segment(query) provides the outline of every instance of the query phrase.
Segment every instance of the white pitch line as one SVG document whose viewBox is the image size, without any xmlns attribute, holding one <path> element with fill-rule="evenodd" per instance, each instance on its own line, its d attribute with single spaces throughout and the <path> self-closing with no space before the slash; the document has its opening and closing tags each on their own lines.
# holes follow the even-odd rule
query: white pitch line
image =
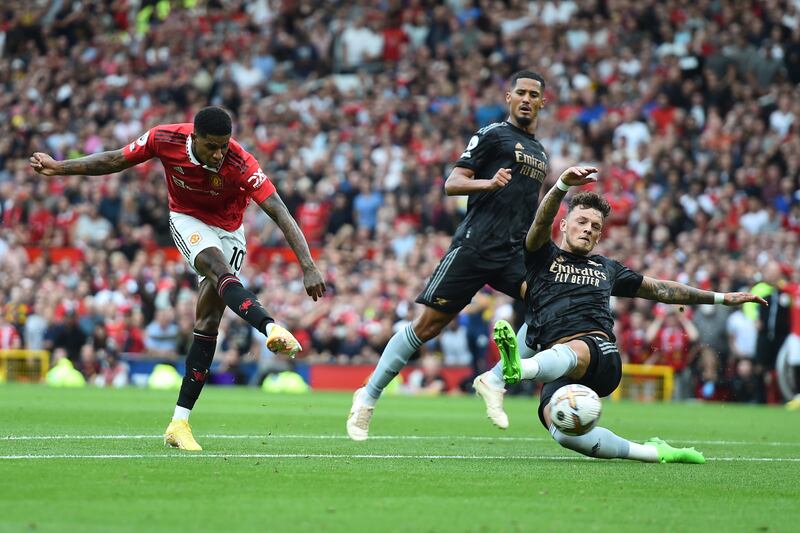
<svg viewBox="0 0 800 533">
<path fill-rule="evenodd" d="M 0 436 L 0 441 L 47 440 L 114 440 L 161 439 L 164 435 L 37 435 L 33 436 L 17 435 Z M 460 440 L 483 441 L 531 441 L 540 442 L 552 440 L 550 438 L 536 437 L 506 437 L 500 436 L 496 437 L 482 436 L 447 436 L 379 435 L 370 437 L 370 440 Z M 198 434 L 197 438 L 216 439 L 296 439 L 319 440 L 351 440 L 345 435 L 324 435 L 276 434 L 254 435 L 210 434 L 204 435 Z"/>
<path fill-rule="evenodd" d="M 428 460 L 545 460 L 551 461 L 582 460 L 590 461 L 599 460 L 580 456 L 544 456 L 540 455 L 516 456 L 444 455 L 409 455 L 387 454 L 231 454 L 217 453 L 185 454 L 177 453 L 171 454 L 90 454 L 0 455 L 0 460 L 84 459 L 152 459 L 161 458 L 184 459 L 210 459 L 214 458 L 247 459 L 257 458 L 268 459 L 395 459 Z M 706 459 L 710 461 L 743 462 L 800 462 L 800 458 L 740 457 L 719 457 Z"/>
<path fill-rule="evenodd" d="M 535 442 L 545 442 L 553 439 L 543 437 L 483 436 L 451 436 L 395 435 L 377 435 L 370 436 L 369 440 L 402 440 L 433 441 L 437 440 Z M 162 439 L 164 435 L 150 435 L 139 434 L 135 435 L 14 435 L 0 436 L 0 441 L 55 440 L 126 440 L 149 439 Z M 264 439 L 268 440 L 291 439 L 320 440 L 350 440 L 346 435 L 263 434 L 259 435 L 248 434 L 244 435 L 227 434 L 198 435 L 198 438 L 215 439 Z M 750 445 L 773 446 L 800 446 L 800 441 L 757 441 L 713 440 L 696 440 L 666 439 L 670 442 L 679 443 L 687 443 L 695 445 Z"/>
</svg>

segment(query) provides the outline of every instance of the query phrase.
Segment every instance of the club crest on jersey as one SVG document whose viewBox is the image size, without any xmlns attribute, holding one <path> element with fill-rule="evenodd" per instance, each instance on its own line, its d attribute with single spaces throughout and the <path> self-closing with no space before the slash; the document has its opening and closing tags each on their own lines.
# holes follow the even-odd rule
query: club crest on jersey
<svg viewBox="0 0 800 533">
<path fill-rule="evenodd" d="M 211 175 L 210 180 L 212 187 L 217 188 L 222 188 L 223 186 L 223 179 L 220 175 L 216 174 L 212 174 L 214 175 Z"/>
<path fill-rule="evenodd" d="M 197 232 L 193 232 L 189 237 L 189 243 L 192 247 L 193 246 L 197 245 L 202 239 L 201 233 Z"/>
</svg>

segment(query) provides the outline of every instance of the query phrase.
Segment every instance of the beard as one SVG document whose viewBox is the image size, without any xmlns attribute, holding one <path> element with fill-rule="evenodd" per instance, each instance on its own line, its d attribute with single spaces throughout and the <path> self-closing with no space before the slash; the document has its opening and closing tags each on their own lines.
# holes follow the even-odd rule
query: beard
<svg viewBox="0 0 800 533">
<path fill-rule="evenodd" d="M 515 118 L 518 124 L 525 127 L 529 126 L 532 122 L 533 122 L 534 118 L 531 114 L 531 116 L 522 116 L 517 115 Z"/>
</svg>

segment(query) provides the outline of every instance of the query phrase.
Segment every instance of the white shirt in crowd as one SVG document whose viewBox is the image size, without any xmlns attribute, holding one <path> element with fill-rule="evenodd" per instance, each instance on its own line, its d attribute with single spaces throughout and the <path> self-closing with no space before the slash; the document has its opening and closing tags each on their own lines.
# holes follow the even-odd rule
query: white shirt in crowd
<svg viewBox="0 0 800 533">
<path fill-rule="evenodd" d="M 731 343 L 731 348 L 741 357 L 753 358 L 755 354 L 758 332 L 755 322 L 746 316 L 741 309 L 737 309 L 728 318 L 726 324 L 726 330 L 729 336 L 732 336 Z"/>
</svg>

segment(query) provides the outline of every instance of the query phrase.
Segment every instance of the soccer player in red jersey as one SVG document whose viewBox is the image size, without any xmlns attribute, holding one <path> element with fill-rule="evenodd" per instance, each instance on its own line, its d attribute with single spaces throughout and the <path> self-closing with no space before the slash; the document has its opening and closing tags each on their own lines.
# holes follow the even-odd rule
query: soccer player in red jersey
<svg viewBox="0 0 800 533">
<path fill-rule="evenodd" d="M 246 250 L 242 216 L 251 199 L 280 227 L 303 269 L 305 290 L 315 301 L 325 293 L 325 283 L 311 256 L 306 240 L 273 185 L 261 169 L 256 159 L 231 138 L 232 125 L 229 113 L 218 107 L 206 107 L 197 113 L 193 123 L 156 126 L 123 148 L 65 161 L 56 161 L 49 155 L 37 152 L 30 157 L 31 168 L 44 176 L 67 175 L 105 175 L 121 171 L 156 157 L 162 161 L 168 186 L 171 233 L 176 245 L 190 266 L 198 273 L 200 281 L 193 340 L 186 362 L 186 371 L 173 417 L 165 434 L 165 443 L 186 450 L 202 450 L 191 434 L 188 418 L 205 382 L 214 354 L 219 323 L 226 306 L 267 336 L 267 346 L 272 352 L 293 355 L 302 349 L 292 334 L 273 320 L 251 291 L 244 287 L 236 276 L 242 266 Z"/>
</svg>

